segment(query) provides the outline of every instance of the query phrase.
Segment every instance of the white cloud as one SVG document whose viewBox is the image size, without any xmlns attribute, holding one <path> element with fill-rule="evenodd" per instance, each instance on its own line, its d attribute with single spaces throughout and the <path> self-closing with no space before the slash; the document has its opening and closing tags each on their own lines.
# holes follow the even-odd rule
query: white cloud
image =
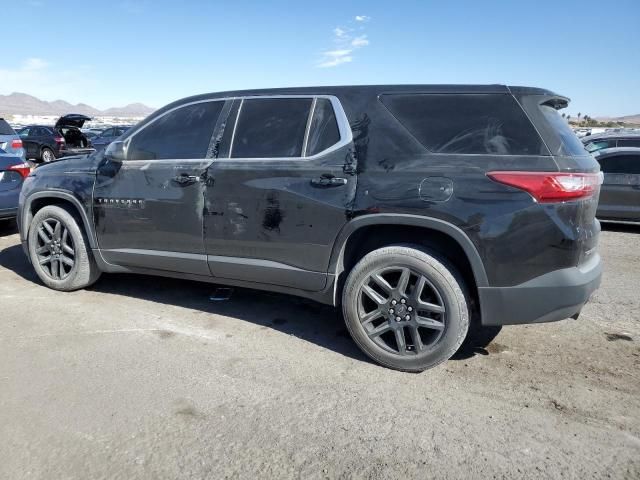
<svg viewBox="0 0 640 480">
<path fill-rule="evenodd" d="M 367 39 L 367 35 L 362 35 L 355 38 L 351 41 L 351 46 L 355 48 L 358 48 L 363 47 L 369 45 L 369 40 Z"/>
<path fill-rule="evenodd" d="M 351 20 L 351 26 L 338 26 L 333 29 L 333 42 L 336 48 L 322 52 L 320 60 L 315 65 L 320 68 L 329 68 L 352 62 L 354 58 L 353 53 L 357 50 L 369 45 L 369 41 L 367 35 L 361 32 L 366 28 L 363 26 L 354 26 Z M 370 17 L 366 16 L 357 16 L 354 21 L 362 23 L 370 21 Z M 356 36 L 356 32 L 360 33 Z"/>
</svg>

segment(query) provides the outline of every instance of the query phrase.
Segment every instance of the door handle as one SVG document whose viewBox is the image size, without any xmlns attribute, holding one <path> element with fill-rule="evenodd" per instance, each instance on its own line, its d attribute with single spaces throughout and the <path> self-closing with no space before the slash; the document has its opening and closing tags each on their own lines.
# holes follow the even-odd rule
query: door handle
<svg viewBox="0 0 640 480">
<path fill-rule="evenodd" d="M 188 185 L 199 182 L 200 181 L 200 177 L 195 175 L 189 175 L 185 173 L 183 173 L 173 177 L 173 181 L 180 185 Z"/>
<path fill-rule="evenodd" d="M 318 187 L 324 187 L 341 186 L 347 184 L 347 179 L 345 178 L 329 176 L 330 175 L 324 175 L 318 178 L 314 178 L 311 180 L 311 184 Z"/>
</svg>

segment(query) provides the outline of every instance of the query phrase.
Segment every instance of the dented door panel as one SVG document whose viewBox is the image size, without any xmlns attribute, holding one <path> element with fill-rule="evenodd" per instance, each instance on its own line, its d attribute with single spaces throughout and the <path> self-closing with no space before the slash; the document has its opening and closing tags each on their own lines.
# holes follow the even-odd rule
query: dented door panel
<svg viewBox="0 0 640 480">
<path fill-rule="evenodd" d="M 281 268 L 271 265 L 283 275 L 274 275 L 274 283 L 310 290 L 319 290 L 324 287 L 327 267 L 333 243 L 338 233 L 347 221 L 356 191 L 356 176 L 345 167 L 353 159 L 349 145 L 319 158 L 290 160 L 269 159 L 265 160 L 219 159 L 210 166 L 209 175 L 214 179 L 213 186 L 207 188 L 204 217 L 206 253 L 211 256 L 236 257 L 276 262 Z M 251 281 L 248 269 L 226 269 L 213 258 L 210 264 L 213 275 Z M 308 272 L 307 276 L 286 268 L 291 267 Z M 340 182 L 322 181 L 322 179 L 340 178 Z M 256 270 L 261 270 L 256 261 Z"/>
</svg>

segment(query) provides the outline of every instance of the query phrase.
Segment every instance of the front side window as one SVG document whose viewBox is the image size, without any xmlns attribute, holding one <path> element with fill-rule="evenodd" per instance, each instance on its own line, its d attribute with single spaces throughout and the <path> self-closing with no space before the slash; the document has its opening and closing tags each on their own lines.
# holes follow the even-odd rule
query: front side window
<svg viewBox="0 0 640 480">
<path fill-rule="evenodd" d="M 245 99 L 242 104 L 237 121 L 231 152 L 231 158 L 256 158 L 301 157 L 307 123 L 312 103 L 312 98 L 265 98 L 263 99 Z"/>
<path fill-rule="evenodd" d="M 221 112 L 224 102 L 220 101 L 210 101 L 180 107 L 158 118 L 137 133 L 132 136 L 127 149 L 127 160 L 195 159 L 206 158 L 207 150 L 218 118 Z"/>
<path fill-rule="evenodd" d="M 600 164 L 601 169 L 604 173 L 621 174 L 640 174 L 640 155 L 622 154 L 618 155 L 612 155 L 602 158 L 597 159 Z"/>
<path fill-rule="evenodd" d="M 395 94 L 382 96 L 381 101 L 406 129 L 428 150 L 437 153 L 462 154 L 528 155 L 540 155 L 545 153 L 546 149 L 538 134 L 515 99 L 511 95 L 501 94 Z"/>
</svg>

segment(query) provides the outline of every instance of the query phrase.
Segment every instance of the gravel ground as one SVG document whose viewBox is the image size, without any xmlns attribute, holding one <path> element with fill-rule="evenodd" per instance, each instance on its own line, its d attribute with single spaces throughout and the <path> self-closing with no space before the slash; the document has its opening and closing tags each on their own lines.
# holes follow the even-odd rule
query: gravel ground
<svg viewBox="0 0 640 480">
<path fill-rule="evenodd" d="M 41 286 L 23 255 L 14 227 L 0 226 L 0 478 L 82 479 L 237 478 L 340 478 L 640 478 L 640 227 L 610 227 L 601 235 L 601 252 L 606 262 L 604 283 L 578 320 L 539 325 L 505 327 L 489 345 L 469 345 L 451 361 L 423 374 L 398 373 L 370 363 L 356 348 L 331 309 L 297 298 L 237 289 L 229 301 L 210 302 L 211 285 L 139 276 L 106 275 L 90 290 L 61 294 Z"/>
</svg>

